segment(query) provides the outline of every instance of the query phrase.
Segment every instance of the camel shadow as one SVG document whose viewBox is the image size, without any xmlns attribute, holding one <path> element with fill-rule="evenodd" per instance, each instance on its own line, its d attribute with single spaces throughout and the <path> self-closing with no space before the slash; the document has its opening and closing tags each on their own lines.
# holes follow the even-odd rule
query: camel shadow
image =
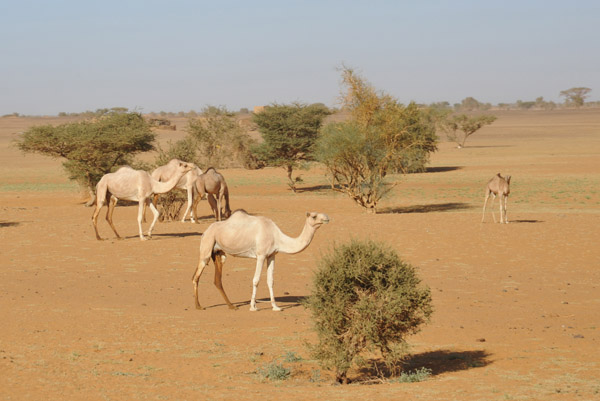
<svg viewBox="0 0 600 401">
<path fill-rule="evenodd" d="M 155 241 L 168 238 L 182 238 L 196 236 L 202 236 L 202 233 L 198 232 L 185 232 L 181 233 L 153 233 L 149 241 Z M 136 235 L 131 235 L 123 236 L 122 235 L 120 239 L 115 237 L 113 238 L 105 238 L 105 240 L 114 240 L 118 241 L 122 240 L 139 239 L 139 235 L 135 234 Z M 147 239 L 146 233 L 144 234 Z"/>
<path fill-rule="evenodd" d="M 303 301 L 307 297 L 303 296 L 285 296 L 281 297 L 276 297 L 275 299 L 279 307 L 283 310 L 294 308 L 301 306 Z M 257 304 L 265 303 L 269 304 L 269 308 L 263 308 L 259 310 L 270 310 L 270 298 L 257 298 L 256 300 Z M 232 302 L 237 308 L 250 305 L 250 301 Z M 213 308 L 227 306 L 226 302 L 204 307 L 207 309 L 211 309 Z"/>
<path fill-rule="evenodd" d="M 544 221 L 532 219 L 522 219 L 518 220 L 509 220 L 510 223 L 543 223 Z"/>
<path fill-rule="evenodd" d="M 16 222 L 12 222 L 0 221 L 0 226 L 1 228 L 8 227 L 13 227 L 18 226 L 22 223 Z"/>
<path fill-rule="evenodd" d="M 423 213 L 441 212 L 457 210 L 464 210 L 472 208 L 472 206 L 466 203 L 456 202 L 449 203 L 433 204 L 421 205 L 417 205 L 402 207 L 393 207 L 383 208 L 378 211 L 379 214 L 394 214 Z"/>
<path fill-rule="evenodd" d="M 402 367 L 402 371 L 406 373 L 413 372 L 424 368 L 430 370 L 432 377 L 446 373 L 462 371 L 476 368 L 485 367 L 492 362 L 489 360 L 490 354 L 484 350 L 462 351 L 440 350 L 436 350 L 411 355 L 405 360 Z M 382 360 L 371 360 L 370 366 L 359 370 L 359 377 L 353 380 L 356 382 L 367 381 L 373 378 L 381 375 L 393 381 L 394 376 L 386 367 Z"/>
<path fill-rule="evenodd" d="M 165 233 L 159 234 L 153 233 L 153 239 L 156 237 L 169 237 L 182 238 L 196 236 L 202 236 L 202 232 L 185 232 L 183 233 Z"/>
</svg>

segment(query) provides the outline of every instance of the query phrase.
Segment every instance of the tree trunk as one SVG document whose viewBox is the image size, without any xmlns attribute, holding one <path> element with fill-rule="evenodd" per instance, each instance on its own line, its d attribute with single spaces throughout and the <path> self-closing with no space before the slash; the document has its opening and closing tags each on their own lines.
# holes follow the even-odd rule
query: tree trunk
<svg viewBox="0 0 600 401">
<path fill-rule="evenodd" d="M 292 178 L 292 175 L 293 169 L 292 165 L 288 165 L 286 166 L 288 181 L 289 179 L 289 184 L 288 184 L 294 193 L 296 192 L 296 189 L 295 182 Z"/>
</svg>

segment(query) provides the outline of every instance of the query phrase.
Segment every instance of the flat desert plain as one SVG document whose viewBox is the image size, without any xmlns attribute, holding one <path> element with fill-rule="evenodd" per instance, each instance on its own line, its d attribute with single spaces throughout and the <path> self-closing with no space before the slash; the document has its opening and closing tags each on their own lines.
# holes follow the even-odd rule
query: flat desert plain
<svg viewBox="0 0 600 401">
<path fill-rule="evenodd" d="M 0 400 L 315 400 L 600 400 L 600 110 L 575 110 L 494 112 L 499 120 L 473 135 L 462 150 L 442 140 L 427 173 L 389 177 L 398 182 L 391 194 L 380 203 L 378 215 L 367 214 L 344 195 L 331 192 L 319 166 L 301 172 L 304 183 L 295 195 L 287 189 L 284 169 L 267 168 L 262 170 L 222 169 L 230 189 L 232 208 L 270 217 L 291 237 L 300 234 L 307 210 L 327 213 L 332 221 L 318 230 L 309 248 L 298 254 L 277 256 L 274 291 L 283 312 L 272 312 L 269 303 L 259 303 L 259 312 L 248 311 L 255 260 L 227 258 L 223 286 L 239 310 L 230 311 L 212 282 L 213 266 L 209 266 L 200 280 L 200 301 L 207 310 L 194 309 L 191 278 L 196 266 L 202 232 L 213 222 L 206 200 L 199 204 L 200 223 L 157 223 L 152 241 L 138 240 L 135 206 L 118 206 L 113 217 L 123 240 L 115 240 L 102 212 L 98 228 L 105 241 L 96 241 L 91 221 L 92 209 L 84 207 L 81 191 L 67 179 L 58 160 L 36 155 L 23 155 L 10 144 L 19 133 L 36 124 L 60 124 L 67 118 L 0 118 Z M 418 269 L 422 282 L 431 288 L 435 311 L 429 324 L 407 339 L 411 346 L 405 370 L 431 369 L 431 376 L 425 381 L 409 383 L 367 381 L 370 372 L 351 371 L 352 385 L 333 385 L 333 375 L 312 359 L 306 345 L 316 340 L 309 312 L 299 302 L 309 293 L 319 260 L 335 246 L 353 239 L 373 239 L 387 244 Z M 481 224 L 485 183 L 497 172 L 512 176 L 508 212 L 509 224 L 494 224 L 490 213 Z M 278 363 L 292 371 L 287 381 L 270 381 L 261 372 Z M 182 137 L 185 120 L 181 120 L 176 131 L 159 131 L 160 141 Z M 257 297 L 269 299 L 264 270 Z"/>
</svg>

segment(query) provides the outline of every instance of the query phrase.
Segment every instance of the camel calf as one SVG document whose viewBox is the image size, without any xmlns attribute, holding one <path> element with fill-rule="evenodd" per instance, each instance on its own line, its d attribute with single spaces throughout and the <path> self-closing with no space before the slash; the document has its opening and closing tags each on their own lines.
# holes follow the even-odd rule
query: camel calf
<svg viewBox="0 0 600 401">
<path fill-rule="evenodd" d="M 486 205 L 490 194 L 493 196 L 492 203 L 492 207 L 496 196 L 499 195 L 500 209 L 500 223 L 504 223 L 508 224 L 507 211 L 507 200 L 510 193 L 510 184 L 511 176 L 502 177 L 500 173 L 499 173 L 487 182 L 486 193 L 483 211 L 482 222 L 484 222 Z M 492 216 L 495 223 L 496 221 L 494 213 L 492 209 Z"/>
</svg>

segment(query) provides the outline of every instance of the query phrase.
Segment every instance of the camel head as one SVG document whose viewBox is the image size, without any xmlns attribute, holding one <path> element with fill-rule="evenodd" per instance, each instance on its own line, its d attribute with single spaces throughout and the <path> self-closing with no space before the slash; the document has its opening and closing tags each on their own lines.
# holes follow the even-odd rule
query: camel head
<svg viewBox="0 0 600 401">
<path fill-rule="evenodd" d="M 184 174 L 196 168 L 196 165 L 193 163 L 191 163 L 180 161 L 177 164 L 177 169 L 178 171 L 182 171 L 185 173 Z"/>
<path fill-rule="evenodd" d="M 314 212 L 308 212 L 306 213 L 307 219 L 307 224 L 308 224 L 316 229 L 320 227 L 322 224 L 326 224 L 329 223 L 329 218 L 326 214 Z"/>
</svg>

